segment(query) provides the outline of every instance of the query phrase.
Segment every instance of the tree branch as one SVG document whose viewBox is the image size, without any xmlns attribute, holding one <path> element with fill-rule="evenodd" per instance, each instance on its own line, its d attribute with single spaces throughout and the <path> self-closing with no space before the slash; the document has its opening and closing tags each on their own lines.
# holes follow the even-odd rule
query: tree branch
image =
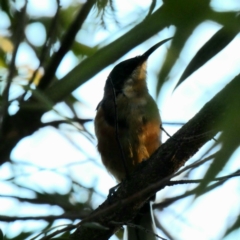
<svg viewBox="0 0 240 240">
<path fill-rule="evenodd" d="M 82 221 L 73 235 L 73 239 L 107 239 L 122 226 L 111 225 L 111 222 L 128 222 L 133 218 L 142 206 L 155 192 L 164 188 L 167 182 L 180 167 L 184 165 L 187 160 L 198 151 L 200 147 L 213 138 L 215 134 L 224 129 L 221 124 L 230 109 L 236 108 L 236 112 L 240 115 L 240 98 L 239 94 L 240 84 L 240 75 L 239 75 L 202 108 L 202 110 L 197 114 L 175 134 L 170 138 L 151 156 L 149 160 L 144 162 L 138 166 L 129 179 L 122 182 L 115 193 L 110 197 L 89 216 Z M 87 222 L 97 222 L 106 228 L 94 228 L 86 225 Z"/>
<path fill-rule="evenodd" d="M 89 13 L 96 1 L 97 0 L 88 0 L 82 7 L 76 17 L 74 21 L 69 28 L 67 32 L 63 38 L 61 42 L 61 46 L 54 56 L 52 57 L 51 61 L 46 69 L 46 71 L 38 86 L 38 89 L 44 90 L 51 82 L 52 78 L 53 78 L 58 67 L 61 61 L 72 45 L 78 32 L 85 21 Z"/>
</svg>

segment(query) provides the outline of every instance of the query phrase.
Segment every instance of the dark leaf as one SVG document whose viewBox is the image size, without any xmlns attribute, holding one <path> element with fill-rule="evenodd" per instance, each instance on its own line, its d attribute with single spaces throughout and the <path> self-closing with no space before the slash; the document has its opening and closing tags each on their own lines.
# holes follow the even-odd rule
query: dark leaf
<svg viewBox="0 0 240 240">
<path fill-rule="evenodd" d="M 187 78 L 194 72 L 206 63 L 217 54 L 227 46 L 235 37 L 239 32 L 239 27 L 234 28 L 232 27 L 225 27 L 227 26 L 223 27 L 212 36 L 209 41 L 206 42 L 200 50 L 199 50 L 191 61 L 186 68 L 179 80 L 175 88 L 175 89 Z"/>
<path fill-rule="evenodd" d="M 222 146 L 220 151 L 216 155 L 216 157 L 210 166 L 208 170 L 198 188 L 197 195 L 198 196 L 204 193 L 206 186 L 217 176 L 227 163 L 234 152 L 238 148 L 240 144 L 240 138 L 239 140 L 240 132 L 240 120 L 238 112 L 240 108 L 240 104 L 239 99 L 235 99 L 231 96 L 228 98 L 231 99 L 231 104 L 222 117 L 221 121 L 222 120 L 220 128 L 223 130 L 222 134 L 219 139 Z M 236 93 L 238 93 L 239 89 L 235 89 Z M 232 95 L 234 95 L 234 91 L 232 91 Z"/>
<path fill-rule="evenodd" d="M 235 223 L 234 221 L 230 228 L 226 231 L 225 236 L 227 236 L 231 234 L 233 232 L 237 230 L 239 230 L 240 224 L 240 214 L 239 214 L 235 221 Z"/>
</svg>

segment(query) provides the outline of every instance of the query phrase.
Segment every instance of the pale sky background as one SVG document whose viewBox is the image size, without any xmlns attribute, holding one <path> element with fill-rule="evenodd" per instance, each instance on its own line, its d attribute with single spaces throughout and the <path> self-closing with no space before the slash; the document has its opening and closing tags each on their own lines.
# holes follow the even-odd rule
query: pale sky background
<svg viewBox="0 0 240 240">
<path fill-rule="evenodd" d="M 92 140 L 94 144 L 85 138 L 75 129 L 71 127 L 63 128 L 61 132 L 47 126 L 21 141 L 12 153 L 11 158 L 16 162 L 26 162 L 24 168 L 15 169 L 15 173 L 19 174 L 18 182 L 23 183 L 27 186 L 33 186 L 40 191 L 57 192 L 63 194 L 69 190 L 70 182 L 63 174 L 71 174 L 72 179 L 79 180 L 86 187 L 96 186 L 97 191 L 107 196 L 109 188 L 113 187 L 116 183 L 113 177 L 109 175 L 102 166 L 101 161 L 95 147 L 96 139 Z M 240 39 L 239 35 L 215 58 L 195 73 L 174 92 L 172 91 L 183 70 L 198 50 L 221 26 L 211 22 L 205 22 L 198 27 L 189 40 L 170 76 L 171 81 L 165 86 L 159 99 L 158 104 L 163 122 L 186 122 L 198 112 L 205 103 L 209 100 L 235 76 L 239 73 L 240 59 Z M 213 191 L 208 195 L 200 197 L 195 201 L 190 197 L 166 209 L 162 213 L 156 212 L 164 226 L 168 226 L 172 233 L 181 240 L 219 240 L 226 229 L 225 220 L 229 218 L 229 223 L 240 213 L 240 189 L 239 180 L 235 178 L 226 182 L 223 186 Z M 80 88 L 74 91 L 74 95 L 79 99 L 79 117 L 94 118 L 96 106 L 102 97 L 105 81 L 114 64 L 98 74 Z M 0 215 L 6 215 L 13 216 L 17 214 L 23 216 L 33 215 L 61 214 L 62 210 L 58 207 L 37 208 L 27 204 L 18 205 L 16 200 L 8 198 L 0 198 Z M 148 62 L 148 82 L 150 93 L 154 96 L 156 79 L 154 74 L 163 59 L 167 48 L 172 43 L 167 43 L 153 53 Z M 15 237 L 21 229 L 38 229 L 46 224 L 42 221 L 31 221 L 23 222 L 19 221 L 8 224 L 0 222 L 0 228 L 9 236 Z M 142 44 L 121 58 L 118 62 L 143 53 L 150 47 L 160 40 L 174 35 L 174 28 L 170 27 Z M 43 15 L 48 16 L 54 14 L 55 0 L 29 0 L 28 11 L 35 15 Z M 135 8 L 136 4 L 143 9 L 150 5 L 150 0 L 139 1 L 135 0 L 116 0 L 116 7 L 119 13 L 119 18 L 126 16 Z M 17 64 L 26 64 L 36 68 L 38 64 L 33 53 L 26 43 L 20 47 L 17 59 Z M 27 28 L 26 32 L 30 40 L 40 45 L 45 39 L 44 30 L 41 25 L 35 24 Z M 211 6 L 220 11 L 240 9 L 240 0 L 213 0 Z M 1 195 L 17 195 L 23 197 L 31 197 L 31 191 L 20 191 L 7 182 L 0 181 Z M 57 76 L 61 78 L 78 63 L 73 54 L 68 53 L 57 72 Z M 240 168 L 239 156 L 240 150 L 238 149 L 222 172 L 222 175 L 228 174 Z M 86 34 L 87 44 L 94 46 L 105 39 L 111 33 L 100 30 L 94 38 Z M 180 187 L 172 187 L 162 190 L 158 197 L 159 201 L 163 196 L 172 196 L 183 191 Z M 14 172 L 6 162 L 0 169 L 0 176 L 1 180 L 11 177 Z M 53 112 L 43 115 L 43 121 L 49 121 L 60 117 Z M 58 104 L 56 109 L 63 112 L 67 116 L 71 116 L 71 112 L 62 104 Z M 195 179 L 202 176 L 206 169 L 201 166 L 194 174 Z M 225 240 L 240 239 L 240 230 L 234 233 Z M 71 138 L 77 146 L 85 150 L 86 154 L 80 151 L 67 140 L 66 136 Z M 179 128 L 166 125 L 165 128 L 171 135 Z M 0 36 L 7 21 L 0 15 L 2 19 L 0 26 Z M 69 4 L 69 0 L 62 0 L 61 4 L 63 8 Z M 87 124 L 87 128 L 94 134 L 92 122 Z M 58 220 L 55 225 L 70 223 L 63 220 Z M 203 148 L 193 159 L 197 159 L 204 152 Z M 96 208 L 104 199 L 93 204 Z M 110 25 L 110 30 L 115 31 L 115 25 Z M 81 32 L 78 37 L 83 42 Z M 163 134 L 163 142 L 168 138 Z M 20 7 L 23 1 L 17 1 Z M 68 164 L 72 164 L 69 168 L 64 168 Z M 34 166 L 42 167 L 41 171 Z M 12 106 L 13 113 L 16 106 Z M 236 206 L 233 210 L 230 206 Z"/>
</svg>

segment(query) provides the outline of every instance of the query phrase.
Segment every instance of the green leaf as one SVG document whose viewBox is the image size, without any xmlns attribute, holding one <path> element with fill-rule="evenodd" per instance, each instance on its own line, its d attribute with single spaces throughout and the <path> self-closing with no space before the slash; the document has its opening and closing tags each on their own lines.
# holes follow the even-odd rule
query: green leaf
<svg viewBox="0 0 240 240">
<path fill-rule="evenodd" d="M 240 214 L 239 214 L 235 221 L 235 223 L 234 221 L 230 228 L 228 228 L 228 230 L 226 232 L 224 237 L 228 236 L 229 235 L 234 232 L 234 231 L 239 230 L 240 222 Z"/>
<path fill-rule="evenodd" d="M 44 109 L 45 111 L 54 110 L 54 103 L 47 97 L 45 95 L 42 91 L 40 91 L 37 89 L 31 89 L 27 86 L 23 86 L 24 89 L 26 90 L 30 90 L 33 96 L 37 101 L 37 102 L 26 103 L 22 104 L 22 108 L 27 109 L 35 110 L 38 109 Z"/>
<path fill-rule="evenodd" d="M 82 224 L 85 228 L 86 227 L 95 229 L 108 230 L 108 228 L 96 222 L 89 222 Z"/>
<path fill-rule="evenodd" d="M 187 78 L 194 72 L 206 63 L 212 58 L 226 47 L 235 37 L 239 32 L 239 28 L 240 27 L 236 28 L 225 27 L 227 26 L 223 27 L 212 36 L 209 41 L 206 42 L 196 54 L 186 68 L 179 80 L 174 90 Z"/>
<path fill-rule="evenodd" d="M 168 52 L 167 51 L 166 59 L 159 73 L 158 77 L 158 81 L 156 90 L 156 94 L 160 94 L 159 93 L 164 83 L 169 80 L 168 76 L 176 62 L 180 58 L 180 54 L 187 41 L 197 27 L 198 26 L 212 15 L 213 15 L 213 10 L 209 6 L 210 0 L 198 1 L 180 0 L 176 1 L 172 0 L 167 0 L 169 1 L 164 1 L 166 14 L 165 18 L 169 18 L 167 17 L 170 16 L 169 20 L 176 30 L 175 32 L 174 39 Z M 194 17 L 192 16 L 194 12 Z M 201 11 L 198 10 L 201 9 Z"/>
<path fill-rule="evenodd" d="M 240 145 L 240 120 L 239 115 L 240 103 L 238 99 L 232 99 L 231 103 L 232 103 L 223 115 L 222 118 L 222 122 L 220 126 L 219 127 L 223 130 L 222 134 L 219 139 L 219 143 L 223 144 L 220 150 L 216 155 L 216 157 L 210 166 L 208 170 L 205 175 L 203 180 L 198 187 L 197 195 L 195 196 L 199 196 L 203 194 L 208 184 L 217 176 L 227 163 L 234 152 Z M 234 91 L 239 91 L 239 88 Z M 231 98 L 231 96 L 228 97 Z"/>
</svg>

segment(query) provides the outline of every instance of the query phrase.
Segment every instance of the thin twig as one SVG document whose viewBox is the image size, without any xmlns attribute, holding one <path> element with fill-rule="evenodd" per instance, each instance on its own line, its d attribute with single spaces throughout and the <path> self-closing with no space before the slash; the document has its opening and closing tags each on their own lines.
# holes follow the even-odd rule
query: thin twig
<svg viewBox="0 0 240 240">
<path fill-rule="evenodd" d="M 57 215 L 39 216 L 29 216 L 23 217 L 11 216 L 0 216 L 0 221 L 7 222 L 13 222 L 19 220 L 24 220 L 22 221 L 29 220 L 40 220 L 51 221 L 61 219 L 66 219 L 75 220 L 80 218 L 80 216 L 81 215 L 79 214 L 72 214 L 74 213 L 66 214 L 66 213 L 61 215 Z M 84 217 L 85 216 L 81 216 L 82 217 Z"/>
<path fill-rule="evenodd" d="M 157 228 L 161 230 L 165 235 L 165 237 L 166 235 L 168 239 L 174 239 L 166 229 L 161 223 L 159 220 L 160 219 L 154 216 L 155 217 L 155 221 Z"/>
<path fill-rule="evenodd" d="M 47 240 L 51 239 L 55 236 L 61 233 L 68 231 L 70 231 L 77 227 L 77 225 L 72 224 L 66 227 L 56 231 L 52 233 L 47 236 L 41 238 L 40 240 Z M 41 233 L 36 236 L 30 239 L 31 240 L 37 239 L 37 237 L 38 237 L 44 233 Z M 52 230 L 51 228 L 50 230 Z"/>
<path fill-rule="evenodd" d="M 160 128 L 170 139 L 172 137 L 163 127 L 161 123 Z"/>
<path fill-rule="evenodd" d="M 152 2 L 149 8 L 149 10 L 147 16 L 146 15 L 145 19 L 150 17 L 153 12 L 153 11 L 156 6 L 156 0 L 152 0 Z"/>
<path fill-rule="evenodd" d="M 185 184 L 200 183 L 204 180 L 202 179 L 196 179 L 190 180 L 184 179 L 186 180 L 177 180 L 169 181 L 171 182 L 167 183 L 167 186 L 171 186 L 181 184 Z M 212 179 L 211 181 L 221 181 L 223 182 L 231 178 L 235 177 L 239 177 L 240 175 L 240 170 L 237 170 L 237 171 L 231 174 L 224 176 Z"/>
<path fill-rule="evenodd" d="M 185 137 L 180 139 L 173 138 L 163 127 L 161 124 L 160 128 L 168 137 L 173 139 L 174 140 L 178 141 L 189 140 L 198 140 L 198 138 L 203 137 L 206 135 L 211 133 L 212 132 L 211 130 L 207 132 L 201 133 L 203 134 L 194 135 L 189 137 Z"/>
<path fill-rule="evenodd" d="M 212 160 L 216 155 L 216 153 L 213 154 L 201 160 L 199 160 L 185 167 L 181 170 L 170 176 L 169 179 L 170 179 L 177 176 L 186 171 L 189 169 L 191 169 L 191 170 L 199 166 L 208 161 Z"/>
<path fill-rule="evenodd" d="M 153 208 L 156 209 L 162 209 L 168 206 L 176 201 L 180 200 L 196 193 L 196 188 L 181 194 L 181 195 L 170 198 L 168 198 L 161 202 L 153 205 Z M 234 177 L 240 176 L 240 170 L 239 170 L 234 173 L 229 175 L 213 179 L 212 181 L 217 181 L 217 182 L 211 185 L 206 187 L 205 192 L 206 193 L 212 190 L 221 185 L 226 181 Z M 192 183 L 198 183 L 202 180 L 201 179 L 199 180 L 186 180 L 185 183 L 183 179 L 182 183 L 180 180 L 178 183 L 179 184 Z M 170 181 L 173 182 L 175 181 Z"/>
<path fill-rule="evenodd" d="M 82 25 L 85 21 L 89 13 L 96 1 L 97 0 L 88 0 L 81 8 L 73 23 L 72 23 L 62 40 L 60 46 L 59 50 L 54 54 L 47 68 L 46 69 L 45 74 L 42 78 L 37 88 L 42 90 L 46 88 L 49 84 L 53 78 L 58 67 L 63 58 L 67 52 L 68 52 L 72 45 L 78 32 Z"/>
<path fill-rule="evenodd" d="M 92 119 L 86 119 L 74 118 L 70 120 L 57 120 L 49 122 L 43 123 L 42 122 L 41 127 L 52 126 L 57 128 L 57 126 L 58 128 L 60 124 L 72 124 L 72 122 L 76 122 L 80 124 L 81 124 L 81 125 L 86 123 L 92 121 Z"/>
</svg>

